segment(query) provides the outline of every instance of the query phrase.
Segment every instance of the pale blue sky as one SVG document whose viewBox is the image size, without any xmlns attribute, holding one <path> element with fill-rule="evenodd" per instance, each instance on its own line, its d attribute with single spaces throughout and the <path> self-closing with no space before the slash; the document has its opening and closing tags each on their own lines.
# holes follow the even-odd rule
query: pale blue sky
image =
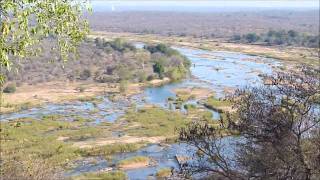
<svg viewBox="0 0 320 180">
<path fill-rule="evenodd" d="M 281 9 L 285 8 L 294 9 L 304 9 L 306 8 L 319 9 L 319 0 L 271 0 L 229 0 L 221 1 L 223 0 L 199 1 L 187 1 L 183 0 L 173 1 L 160 1 L 154 0 L 150 1 L 136 0 L 120 0 L 116 1 L 100 0 L 93 0 L 92 4 L 95 10 L 108 10 L 106 11 L 115 10 L 113 11 L 138 10 L 140 11 L 145 10 L 161 10 L 194 11 L 198 10 L 200 11 L 229 10 L 246 9 L 250 8 L 254 10 L 255 8 L 262 9 Z"/>
</svg>

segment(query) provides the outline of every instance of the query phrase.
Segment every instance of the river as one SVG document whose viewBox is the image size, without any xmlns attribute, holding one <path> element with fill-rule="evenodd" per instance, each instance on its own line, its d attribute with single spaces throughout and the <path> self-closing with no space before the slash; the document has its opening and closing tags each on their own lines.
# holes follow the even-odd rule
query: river
<svg viewBox="0 0 320 180">
<path fill-rule="evenodd" d="M 271 74 L 275 68 L 281 67 L 281 63 L 273 59 L 230 52 L 218 52 L 180 47 L 173 47 L 190 59 L 192 63 L 191 72 L 191 76 L 183 81 L 178 83 L 169 84 L 159 87 L 154 87 L 146 88 L 141 94 L 135 95 L 129 98 L 113 102 L 106 97 L 98 97 L 103 99 L 97 103 L 87 102 L 70 102 L 62 104 L 48 104 L 44 106 L 9 114 L 2 115 L 2 120 L 6 121 L 19 118 L 30 117 L 37 119 L 45 115 L 54 114 L 60 114 L 69 117 L 75 115 L 87 118 L 94 119 L 94 123 L 98 123 L 106 121 L 112 123 L 120 117 L 125 114 L 125 110 L 130 107 L 133 103 L 140 107 L 150 103 L 164 108 L 168 108 L 167 98 L 176 96 L 173 89 L 178 88 L 197 87 L 208 88 L 215 92 L 216 96 L 221 97 L 225 96 L 228 89 L 241 88 L 247 86 L 258 86 L 263 84 L 259 74 Z M 77 167 L 71 171 L 66 173 L 66 175 L 77 175 L 84 172 L 95 172 L 110 166 L 118 161 L 129 157 L 138 155 L 149 156 L 157 162 L 156 166 L 130 170 L 125 171 L 130 179 L 147 179 L 148 176 L 153 175 L 160 169 L 164 167 L 174 168 L 178 169 L 178 165 L 174 158 L 177 154 L 185 155 L 191 152 L 184 144 L 173 144 L 169 146 L 161 146 L 157 144 L 152 144 L 136 152 L 118 154 L 114 156 L 112 162 L 108 162 L 103 157 L 95 157 L 97 163 L 89 163 L 93 162 L 87 159 L 78 163 Z M 220 116 L 217 112 L 211 111 L 214 119 Z M 198 103 L 193 101 L 187 103 Z"/>
</svg>

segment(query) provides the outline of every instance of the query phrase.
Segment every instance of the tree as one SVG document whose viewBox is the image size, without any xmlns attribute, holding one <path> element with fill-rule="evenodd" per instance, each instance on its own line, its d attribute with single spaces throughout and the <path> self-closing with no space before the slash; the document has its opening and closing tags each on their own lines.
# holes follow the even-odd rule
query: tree
<svg viewBox="0 0 320 180">
<path fill-rule="evenodd" d="M 290 74 L 280 73 L 272 77 L 265 76 L 271 82 L 269 86 L 261 87 L 247 88 L 243 90 L 238 90 L 231 99 L 236 110 L 235 114 L 229 114 L 226 119 L 221 120 L 221 128 L 213 127 L 205 123 L 194 123 L 181 130 L 180 135 L 180 139 L 192 146 L 200 153 L 195 153 L 194 157 L 195 163 L 189 163 L 186 167 L 186 172 L 191 173 L 204 172 L 213 177 L 221 177 L 229 179 L 318 179 L 320 176 L 320 168 L 319 164 L 320 156 L 320 114 L 319 110 L 320 98 L 320 84 L 319 79 L 320 71 L 308 68 L 303 68 L 301 73 L 294 72 Z M 236 132 L 240 137 L 224 137 L 225 131 Z M 230 143 L 230 139 L 234 139 L 234 143 Z M 224 148 L 223 144 L 229 146 Z"/>
<path fill-rule="evenodd" d="M 259 40 L 259 36 L 255 33 L 250 33 L 246 35 L 245 34 L 245 38 L 249 44 L 250 43 L 257 42 Z"/>
<path fill-rule="evenodd" d="M 24 57 L 38 54 L 40 50 L 36 45 L 40 43 L 43 39 L 48 37 L 56 39 L 56 46 L 53 50 L 59 51 L 61 56 L 60 58 L 65 61 L 67 60 L 70 54 L 76 54 L 76 48 L 78 45 L 85 37 L 88 32 L 88 22 L 82 18 L 82 13 L 84 9 L 91 9 L 86 7 L 87 3 L 83 3 L 83 1 L 69 0 L 22 0 L 18 1 L 8 0 L 0 0 L 0 66 L 1 70 L 0 77 L 0 84 L 3 84 L 5 80 L 4 75 L 4 70 L 9 70 L 14 67 L 10 58 L 17 57 L 24 58 Z"/>
<path fill-rule="evenodd" d="M 145 68 L 145 63 L 150 60 L 151 56 L 149 52 L 143 50 L 139 50 L 139 52 L 138 50 L 136 54 L 136 58 L 141 64 L 142 70 L 146 69 Z"/>
<path fill-rule="evenodd" d="M 164 65 L 159 61 L 157 61 L 153 66 L 153 71 L 158 74 L 160 78 L 163 78 L 163 75 L 165 70 L 164 69 Z"/>
</svg>

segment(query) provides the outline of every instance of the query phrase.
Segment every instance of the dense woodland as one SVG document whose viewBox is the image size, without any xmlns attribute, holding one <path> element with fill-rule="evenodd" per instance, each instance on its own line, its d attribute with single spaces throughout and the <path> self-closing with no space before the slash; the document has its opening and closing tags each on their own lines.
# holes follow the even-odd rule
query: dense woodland
<svg viewBox="0 0 320 180">
<path fill-rule="evenodd" d="M 78 52 L 79 56 L 66 62 L 56 59 L 52 59 L 53 56 L 51 51 L 43 47 L 50 47 L 50 40 L 45 41 L 41 46 L 43 51 L 38 57 L 31 57 L 23 60 L 15 59 L 16 71 L 12 71 L 5 73 L 9 82 L 14 83 L 19 87 L 22 83 L 33 84 L 43 83 L 58 80 L 67 81 L 81 81 L 105 83 L 109 82 L 114 83 L 122 81 L 143 82 L 157 78 L 169 77 L 174 81 L 179 80 L 187 75 L 190 62 L 177 51 L 170 48 L 162 44 L 154 46 L 147 46 L 141 49 L 136 48 L 134 45 L 119 39 L 112 41 L 106 41 L 100 38 L 95 39 L 88 39 L 79 47 Z"/>
<path fill-rule="evenodd" d="M 252 43 L 257 43 L 269 45 L 277 45 L 296 46 L 301 46 L 305 47 L 318 48 L 319 46 L 319 35 L 312 35 L 302 34 L 296 31 L 292 30 L 287 31 L 283 30 L 275 31 L 276 30 L 271 30 L 266 33 L 261 34 L 259 35 L 255 33 L 250 33 L 242 35 L 234 35 L 231 41 L 235 42 Z"/>
</svg>

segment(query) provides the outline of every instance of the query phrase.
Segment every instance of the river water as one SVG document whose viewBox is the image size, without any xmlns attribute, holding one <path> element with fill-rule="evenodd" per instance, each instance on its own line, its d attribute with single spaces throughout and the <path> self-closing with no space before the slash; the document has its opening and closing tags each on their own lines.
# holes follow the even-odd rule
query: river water
<svg viewBox="0 0 320 180">
<path fill-rule="evenodd" d="M 218 52 L 180 47 L 173 47 L 190 59 L 192 63 L 191 72 L 191 77 L 181 82 L 166 85 L 159 87 L 153 87 L 147 88 L 140 94 L 132 96 L 128 99 L 124 99 L 114 102 L 109 100 L 108 97 L 99 97 L 101 100 L 95 103 L 89 102 L 72 102 L 61 104 L 49 104 L 44 106 L 9 114 L 2 115 L 1 120 L 6 121 L 19 118 L 30 117 L 38 119 L 45 115 L 58 114 L 66 116 L 66 119 L 71 118 L 76 115 L 81 117 L 93 119 L 95 123 L 106 122 L 113 122 L 121 116 L 125 114 L 126 109 L 135 104 L 141 107 L 147 104 L 153 104 L 165 108 L 169 108 L 167 100 L 170 97 L 175 97 L 174 88 L 180 88 L 195 87 L 208 88 L 215 92 L 216 96 L 223 97 L 230 89 L 241 88 L 247 86 L 258 86 L 263 84 L 259 74 L 271 74 L 274 68 L 278 68 L 281 65 L 277 60 L 230 52 Z M 81 161 L 76 168 L 71 171 L 66 173 L 66 175 L 77 175 L 86 172 L 95 172 L 110 166 L 120 160 L 137 155 L 149 156 L 156 161 L 156 166 L 125 171 L 130 179 L 147 179 L 147 177 L 152 176 L 161 168 L 166 167 L 178 169 L 178 165 L 174 157 L 176 155 L 186 155 L 192 151 L 184 144 L 174 144 L 167 146 L 163 146 L 156 144 L 152 144 L 136 152 L 119 154 L 113 157 L 112 163 L 101 157 L 97 157 L 96 163 L 90 163 L 90 160 Z M 220 118 L 217 112 L 211 111 L 214 119 Z M 187 103 L 198 104 L 194 100 Z"/>
</svg>

